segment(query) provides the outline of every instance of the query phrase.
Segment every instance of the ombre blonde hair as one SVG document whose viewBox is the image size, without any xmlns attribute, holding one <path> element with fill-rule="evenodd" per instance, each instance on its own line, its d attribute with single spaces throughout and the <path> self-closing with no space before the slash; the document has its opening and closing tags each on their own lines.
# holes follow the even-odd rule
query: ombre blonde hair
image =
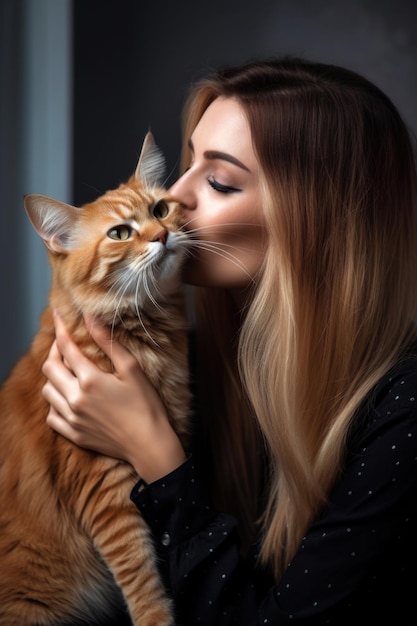
<svg viewBox="0 0 417 626">
<path fill-rule="evenodd" d="M 392 102 L 375 86 L 357 74 L 343 68 L 296 59 L 266 60 L 220 71 L 194 85 L 185 106 L 183 166 L 189 165 L 188 140 L 210 102 L 220 96 L 238 100 L 250 124 L 254 150 L 260 165 L 268 241 L 263 267 L 250 294 L 244 315 L 240 316 L 227 292 L 216 289 L 195 289 L 198 373 L 200 410 L 210 437 L 213 461 L 213 486 L 219 506 L 237 515 L 244 543 L 253 539 L 257 520 L 262 524 L 261 559 L 270 564 L 279 580 L 308 527 L 321 510 L 343 467 L 348 431 L 357 410 L 367 394 L 417 334 L 417 187 L 414 154 L 409 132 Z"/>
</svg>

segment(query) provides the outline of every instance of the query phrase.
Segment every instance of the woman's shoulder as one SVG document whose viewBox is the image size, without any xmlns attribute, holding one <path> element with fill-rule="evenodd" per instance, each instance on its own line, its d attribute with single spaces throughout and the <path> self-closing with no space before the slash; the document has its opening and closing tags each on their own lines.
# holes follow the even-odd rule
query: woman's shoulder
<svg viewBox="0 0 417 626">
<path fill-rule="evenodd" d="M 395 440 L 398 436 L 412 438 L 417 443 L 417 344 L 408 349 L 379 381 L 367 396 L 359 409 L 350 429 L 348 449 L 354 452 L 374 439 Z"/>
<path fill-rule="evenodd" d="M 408 349 L 397 362 L 381 379 L 376 386 L 372 395 L 372 403 L 374 412 L 381 417 L 385 415 L 390 416 L 395 414 L 406 413 L 413 417 L 417 418 L 417 343 Z"/>
</svg>

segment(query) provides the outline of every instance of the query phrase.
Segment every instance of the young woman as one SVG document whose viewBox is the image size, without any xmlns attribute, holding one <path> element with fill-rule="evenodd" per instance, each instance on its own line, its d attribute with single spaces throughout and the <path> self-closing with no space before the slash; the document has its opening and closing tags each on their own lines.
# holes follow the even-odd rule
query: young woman
<svg viewBox="0 0 417 626">
<path fill-rule="evenodd" d="M 223 70 L 194 85 L 185 108 L 183 174 L 170 190 L 184 209 L 196 245 L 184 268 L 184 282 L 194 286 L 196 339 L 196 442 L 191 451 L 185 451 L 168 423 L 163 404 L 130 355 L 116 343 L 110 346 L 108 330 L 90 323 L 94 340 L 113 358 L 114 374 L 101 373 L 78 351 L 57 315 L 56 341 L 45 364 L 45 398 L 51 403 L 48 424 L 75 443 L 129 461 L 143 479 L 130 496 L 153 530 L 164 580 L 175 602 L 178 625 L 332 624 L 377 623 L 382 619 L 401 624 L 417 622 L 413 593 L 409 591 L 417 555 L 417 182 L 413 150 L 407 129 L 390 100 L 367 80 L 343 68 L 293 59 L 261 61 Z"/>
</svg>

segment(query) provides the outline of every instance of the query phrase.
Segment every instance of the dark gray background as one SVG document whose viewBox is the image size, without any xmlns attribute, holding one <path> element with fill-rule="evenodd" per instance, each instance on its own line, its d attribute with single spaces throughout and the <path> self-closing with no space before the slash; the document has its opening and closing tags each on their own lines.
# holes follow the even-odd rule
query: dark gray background
<svg viewBox="0 0 417 626">
<path fill-rule="evenodd" d="M 344 65 L 360 72 L 386 91 L 400 110 L 411 128 L 417 130 L 417 11 L 415 0 L 256 0 L 213 0 L 205 2 L 118 0 L 0 0 L 1 103 L 0 130 L 0 189 L 2 225 L 0 232 L 0 381 L 18 356 L 24 352 L 37 328 L 39 313 L 45 305 L 49 284 L 49 274 L 42 242 L 32 232 L 28 234 L 22 199 L 24 193 L 45 193 L 75 204 L 84 203 L 126 179 L 134 169 L 145 132 L 150 128 L 166 154 L 171 180 L 175 178 L 180 148 L 180 112 L 188 85 L 218 65 L 233 64 L 260 57 L 288 54 Z M 48 142 L 40 138 L 30 144 L 32 153 L 25 148 L 27 139 L 40 125 L 43 118 L 47 128 Z M 34 53 L 27 51 L 28 24 L 38 25 L 32 43 Z M 40 92 L 45 104 L 25 98 L 27 86 Z M 53 78 L 47 76 L 43 85 L 42 62 L 55 63 Z M 43 168 L 44 177 L 22 175 L 29 166 Z"/>
</svg>

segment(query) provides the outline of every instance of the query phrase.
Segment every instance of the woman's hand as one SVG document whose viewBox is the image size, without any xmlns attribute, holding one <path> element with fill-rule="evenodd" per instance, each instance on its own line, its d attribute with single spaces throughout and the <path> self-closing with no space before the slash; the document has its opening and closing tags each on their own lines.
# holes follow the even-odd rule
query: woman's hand
<svg viewBox="0 0 417 626">
<path fill-rule="evenodd" d="M 105 373 L 83 355 L 71 339 L 59 315 L 54 313 L 56 338 L 42 369 L 47 381 L 43 388 L 43 396 L 51 406 L 46 420 L 48 425 L 75 444 L 129 462 L 146 482 L 151 482 L 171 472 L 184 461 L 186 456 L 179 439 L 169 423 L 165 408 L 159 396 L 139 366 L 135 358 L 117 342 L 111 341 L 108 330 L 91 321 L 86 322 L 93 339 L 112 361 L 114 372 Z"/>
</svg>

